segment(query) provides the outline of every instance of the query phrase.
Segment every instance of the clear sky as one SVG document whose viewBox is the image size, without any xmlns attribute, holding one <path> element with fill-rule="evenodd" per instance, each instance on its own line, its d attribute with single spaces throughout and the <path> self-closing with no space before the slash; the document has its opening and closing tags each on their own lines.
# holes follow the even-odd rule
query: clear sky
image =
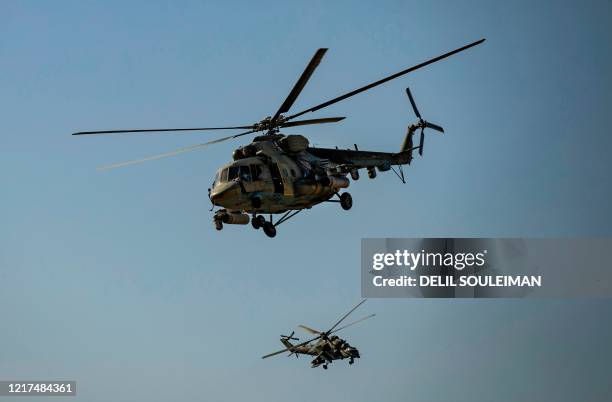
<svg viewBox="0 0 612 402">
<path fill-rule="evenodd" d="M 0 288 L 0 379 L 77 379 L 82 401 L 250 400 L 452 401 L 603 401 L 609 393 L 612 330 L 610 301 L 487 301 L 371 300 L 356 315 L 377 312 L 377 317 L 343 333 L 363 353 L 357 364 L 335 363 L 327 371 L 310 369 L 307 358 L 259 359 L 279 347 L 278 336 L 301 323 L 323 329 L 360 299 L 359 247 L 362 236 L 608 236 L 612 234 L 610 136 L 612 49 L 612 4 L 608 1 L 493 2 L 487 1 L 258 2 L 150 1 L 5 2 L 0 3 Z M 316 116 L 349 116 L 340 124 L 294 129 L 319 145 L 358 145 L 362 149 L 399 150 L 407 124 L 415 121 L 403 88 L 410 86 L 424 117 L 445 127 L 446 135 L 429 134 L 424 155 L 408 169 L 406 186 L 390 173 L 352 183 L 353 209 L 345 213 L 336 203 L 320 206 L 279 227 L 278 237 L 272 240 L 246 226 L 214 231 L 206 192 L 215 171 L 243 141 L 118 170 L 97 172 L 96 167 L 206 141 L 217 133 L 76 138 L 70 132 L 97 129 L 249 124 L 275 112 L 317 47 L 331 48 L 293 108 L 297 111 L 482 37 L 485 44 L 324 110 Z"/>
</svg>

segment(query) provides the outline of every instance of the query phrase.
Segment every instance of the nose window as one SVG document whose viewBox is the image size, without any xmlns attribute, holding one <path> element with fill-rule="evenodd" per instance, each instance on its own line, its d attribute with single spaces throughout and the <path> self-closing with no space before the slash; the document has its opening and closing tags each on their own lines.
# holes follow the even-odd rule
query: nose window
<svg viewBox="0 0 612 402">
<path fill-rule="evenodd" d="M 220 181 L 223 182 L 227 182 L 228 180 L 228 170 L 227 168 L 222 170 Z"/>
</svg>

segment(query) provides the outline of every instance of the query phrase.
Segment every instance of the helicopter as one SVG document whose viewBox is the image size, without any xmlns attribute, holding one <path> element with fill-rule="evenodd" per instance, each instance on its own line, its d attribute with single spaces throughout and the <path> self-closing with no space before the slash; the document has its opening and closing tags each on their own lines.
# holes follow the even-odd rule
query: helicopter
<svg viewBox="0 0 612 402">
<path fill-rule="evenodd" d="M 222 230 L 225 225 L 247 225 L 250 221 L 253 228 L 260 229 L 269 237 L 276 237 L 277 227 L 301 212 L 323 202 L 338 202 L 344 211 L 351 209 L 353 202 L 351 194 L 344 190 L 350 186 L 349 174 L 353 181 L 360 179 L 359 169 L 365 169 L 369 178 L 374 180 L 378 171 L 383 172 L 391 170 L 405 183 L 402 165 L 410 165 L 415 149 L 422 157 L 424 142 L 424 130 L 428 128 L 444 133 L 443 127 L 423 120 L 408 87 L 406 92 L 418 121 L 408 126 L 407 132 L 399 152 L 361 151 L 355 143 L 354 149 L 322 148 L 311 146 L 307 138 L 301 135 L 283 134 L 280 129 L 308 125 L 337 123 L 346 117 L 331 117 L 294 120 L 307 113 L 314 112 L 438 61 L 483 43 L 485 39 L 481 39 L 436 57 L 297 113 L 286 115 L 328 50 L 324 47 L 317 50 L 285 100 L 274 115 L 250 125 L 218 127 L 145 129 L 91 131 L 76 132 L 71 135 L 200 131 L 217 130 L 248 130 L 243 132 L 141 159 L 104 166 L 100 170 L 112 169 L 192 151 L 254 133 L 264 133 L 254 137 L 251 143 L 235 149 L 232 155 L 234 160 L 218 169 L 208 193 L 213 209 L 220 206 L 213 216 L 213 222 L 217 230 Z M 418 145 L 414 146 L 413 137 L 420 129 L 420 140 Z M 273 214 L 283 214 L 274 222 Z"/>
<path fill-rule="evenodd" d="M 364 299 L 354 307 L 331 327 L 326 331 L 319 331 L 304 325 L 299 325 L 299 327 L 308 332 L 318 336 L 298 344 L 292 344 L 291 340 L 299 340 L 299 338 L 294 337 L 295 331 L 292 331 L 290 335 L 280 335 L 280 341 L 286 348 L 261 357 L 264 359 L 286 352 L 291 352 L 288 356 L 295 355 L 297 359 L 300 354 L 315 356 L 311 363 L 312 369 L 322 365 L 324 370 L 328 368 L 328 364 L 336 360 L 349 359 L 349 364 L 352 365 L 356 359 L 361 358 L 358 349 L 336 335 L 331 335 L 341 330 L 375 316 L 375 314 L 371 314 L 353 322 L 336 329 L 336 327 L 368 299 Z"/>
</svg>

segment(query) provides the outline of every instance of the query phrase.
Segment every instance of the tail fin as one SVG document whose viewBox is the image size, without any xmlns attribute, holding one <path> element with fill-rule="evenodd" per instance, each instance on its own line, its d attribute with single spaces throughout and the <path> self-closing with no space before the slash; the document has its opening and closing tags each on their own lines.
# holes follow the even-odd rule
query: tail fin
<svg viewBox="0 0 612 402">
<path fill-rule="evenodd" d="M 408 126 L 406 135 L 401 146 L 400 153 L 407 155 L 407 163 L 410 164 L 413 158 L 412 153 L 415 148 L 413 144 L 413 137 L 415 133 L 417 127 L 413 125 Z"/>
<path fill-rule="evenodd" d="M 281 338 L 281 341 L 285 347 L 291 350 L 295 345 L 291 343 L 288 339 L 284 338 Z"/>
</svg>

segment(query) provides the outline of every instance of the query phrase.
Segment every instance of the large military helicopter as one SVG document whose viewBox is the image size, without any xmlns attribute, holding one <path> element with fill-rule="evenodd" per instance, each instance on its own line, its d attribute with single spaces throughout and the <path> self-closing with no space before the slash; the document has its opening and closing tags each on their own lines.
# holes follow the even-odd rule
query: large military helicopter
<svg viewBox="0 0 612 402">
<path fill-rule="evenodd" d="M 339 328 L 336 327 L 354 311 L 367 300 L 362 300 L 330 328 L 326 331 L 319 331 L 303 325 L 298 326 L 311 334 L 315 334 L 318 336 L 298 344 L 292 344 L 290 340 L 300 340 L 294 337 L 294 331 L 289 335 L 280 335 L 280 341 L 286 348 L 261 357 L 264 359 L 286 352 L 291 352 L 288 356 L 295 355 L 296 359 L 300 353 L 301 354 L 316 356 L 311 362 L 312 369 L 321 365 L 324 369 L 328 369 L 328 364 L 335 360 L 342 360 L 348 358 L 351 365 L 354 363 L 354 359 L 361 358 L 358 349 L 350 345 L 344 340 L 335 335 L 331 336 L 330 335 L 358 323 L 375 316 L 375 314 L 369 315 Z"/>
<path fill-rule="evenodd" d="M 214 213 L 213 221 L 217 230 L 223 229 L 223 224 L 235 224 L 246 225 L 250 221 L 255 229 L 262 228 L 267 236 L 276 237 L 276 227 L 302 211 L 323 202 L 339 202 L 343 210 L 350 210 L 353 202 L 349 192 L 339 193 L 350 185 L 348 174 L 354 180 L 359 180 L 359 169 L 366 169 L 370 179 L 376 178 L 377 171 L 393 171 L 405 183 L 402 165 L 410 164 L 416 149 L 422 156 L 424 141 L 424 131 L 427 127 L 444 133 L 443 128 L 422 119 L 410 90 L 406 89 L 411 105 L 419 121 L 409 126 L 399 153 L 362 151 L 357 148 L 345 150 L 310 146 L 308 139 L 300 135 L 283 135 L 279 129 L 307 125 L 339 122 L 346 117 L 335 117 L 295 120 L 299 116 L 319 110 L 484 42 L 485 38 L 421 63 L 300 112 L 286 116 L 326 52 L 325 48 L 318 49 L 287 97 L 275 114 L 251 125 L 223 127 L 146 129 L 93 131 L 77 132 L 72 135 L 197 131 L 214 130 L 248 130 L 241 133 L 186 147 L 141 159 L 106 166 L 99 169 L 110 169 L 184 153 L 250 134 L 260 132 L 265 133 L 255 137 L 250 144 L 240 147 L 233 152 L 233 161 L 220 168 L 216 173 L 212 186 L 208 191 L 213 208 L 222 207 Z M 420 145 L 413 146 L 413 135 L 420 129 Z M 275 223 L 272 218 L 273 214 L 283 214 Z M 262 215 L 269 214 L 269 221 Z"/>
</svg>

